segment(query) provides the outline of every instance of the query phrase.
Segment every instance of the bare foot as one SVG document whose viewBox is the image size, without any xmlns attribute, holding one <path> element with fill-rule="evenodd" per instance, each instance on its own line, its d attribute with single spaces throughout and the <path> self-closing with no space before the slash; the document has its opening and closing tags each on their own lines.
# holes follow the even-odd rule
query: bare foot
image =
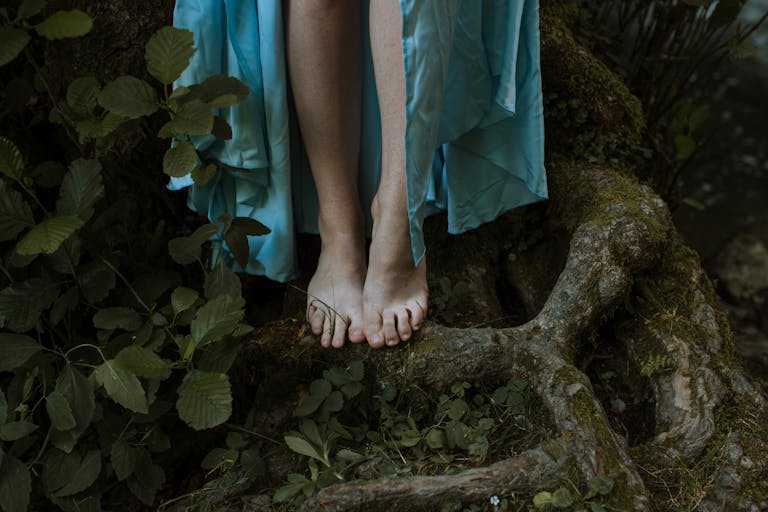
<svg viewBox="0 0 768 512">
<path fill-rule="evenodd" d="M 353 230 L 349 233 L 340 232 L 336 229 L 323 229 L 322 222 L 320 227 L 322 246 L 317 269 L 308 287 L 307 318 L 315 335 L 321 336 L 322 347 L 342 347 L 347 336 L 353 343 L 365 341 L 362 300 L 363 286 L 366 269 L 365 265 L 364 242 L 362 231 Z"/>
<path fill-rule="evenodd" d="M 389 201 L 377 195 L 372 207 L 374 226 L 369 258 L 369 264 L 364 287 L 363 298 L 365 321 L 365 335 L 371 347 L 395 346 L 400 342 L 410 339 L 414 331 L 418 330 L 426 317 L 428 292 L 426 276 L 426 263 L 424 259 L 414 268 L 410 240 L 408 220 L 402 195 Z"/>
</svg>

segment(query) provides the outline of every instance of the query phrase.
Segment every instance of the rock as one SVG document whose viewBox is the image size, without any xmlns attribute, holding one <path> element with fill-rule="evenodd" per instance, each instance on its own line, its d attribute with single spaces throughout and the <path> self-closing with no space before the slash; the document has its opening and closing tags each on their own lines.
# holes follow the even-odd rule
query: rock
<svg viewBox="0 0 768 512">
<path fill-rule="evenodd" d="M 714 273 L 720 279 L 725 290 L 732 299 L 738 302 L 743 301 L 750 301 L 762 291 L 768 289 L 768 250 L 760 240 L 752 235 L 740 234 L 727 243 L 717 256 Z"/>
</svg>

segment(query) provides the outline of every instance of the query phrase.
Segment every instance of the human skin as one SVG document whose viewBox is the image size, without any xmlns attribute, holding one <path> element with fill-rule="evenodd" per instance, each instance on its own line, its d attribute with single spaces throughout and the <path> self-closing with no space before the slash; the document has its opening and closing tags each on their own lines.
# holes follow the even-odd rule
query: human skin
<svg viewBox="0 0 768 512">
<path fill-rule="evenodd" d="M 289 0 L 285 6 L 286 48 L 289 76 L 303 141 L 310 162 L 319 200 L 318 227 L 321 239 L 321 250 L 317 269 L 309 284 L 306 314 L 313 332 L 320 337 L 322 346 L 340 348 L 347 338 L 355 344 L 367 340 L 372 347 L 393 346 L 409 339 L 425 320 L 427 305 L 426 260 L 414 267 L 412 256 L 407 212 L 405 174 L 405 95 L 401 35 L 401 16 L 398 0 L 376 0 L 370 4 L 370 32 L 376 87 L 381 114 L 382 142 L 382 167 L 381 180 L 371 208 L 374 223 L 368 265 L 365 256 L 364 224 L 356 184 L 360 134 L 361 61 L 360 50 L 360 3 L 356 0 Z"/>
</svg>

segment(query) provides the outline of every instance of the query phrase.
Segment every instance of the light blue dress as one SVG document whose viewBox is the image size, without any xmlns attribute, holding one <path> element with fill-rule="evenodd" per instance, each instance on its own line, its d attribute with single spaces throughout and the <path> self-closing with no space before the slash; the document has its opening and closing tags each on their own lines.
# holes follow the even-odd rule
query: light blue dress
<svg viewBox="0 0 768 512">
<path fill-rule="evenodd" d="M 424 216 L 447 210 L 449 233 L 459 233 L 476 227 L 511 209 L 548 198 L 544 161 L 544 129 L 539 54 L 538 0 L 400 0 L 406 95 L 406 173 L 407 201 L 414 261 L 419 263 L 425 252 L 422 228 Z M 207 136 L 193 139 L 201 154 L 241 170 L 221 170 L 209 184 L 197 187 L 189 176 L 170 180 L 171 189 L 189 188 L 189 206 L 214 222 L 223 214 L 257 219 L 271 229 L 269 236 L 249 237 L 250 261 L 242 270 L 223 243 L 213 258 L 223 258 L 232 268 L 283 282 L 297 277 L 295 232 L 317 233 L 317 199 L 311 173 L 289 109 L 281 2 L 277 0 L 176 0 L 174 25 L 193 31 L 198 51 L 177 85 L 198 84 L 212 74 L 233 75 L 248 85 L 252 92 L 244 102 L 218 113 L 233 127 L 233 138 L 226 142 Z M 362 12 L 363 78 L 361 145 L 359 180 L 360 201 L 366 214 L 378 186 L 381 159 L 380 122 L 367 27 L 368 12 Z"/>
</svg>

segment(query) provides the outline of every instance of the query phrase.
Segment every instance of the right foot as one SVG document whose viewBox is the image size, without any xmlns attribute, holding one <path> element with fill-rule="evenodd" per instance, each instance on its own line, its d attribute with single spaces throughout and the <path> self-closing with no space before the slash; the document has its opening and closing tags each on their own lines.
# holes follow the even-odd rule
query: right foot
<svg viewBox="0 0 768 512">
<path fill-rule="evenodd" d="M 323 229 L 322 221 L 320 227 L 322 246 L 317 269 L 309 284 L 306 315 L 314 334 L 321 337 L 321 345 L 326 348 L 332 346 L 336 348 L 342 347 L 347 336 L 351 342 L 358 343 L 365 340 L 365 335 L 362 294 L 366 271 L 363 232 L 355 229 L 345 233 L 337 229 Z"/>
</svg>

